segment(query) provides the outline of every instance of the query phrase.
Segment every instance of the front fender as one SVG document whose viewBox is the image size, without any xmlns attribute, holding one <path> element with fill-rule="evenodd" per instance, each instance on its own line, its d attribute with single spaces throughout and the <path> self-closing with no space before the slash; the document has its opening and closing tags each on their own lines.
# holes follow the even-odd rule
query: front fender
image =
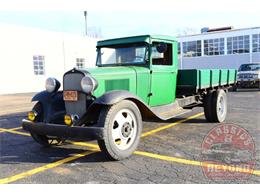
<svg viewBox="0 0 260 195">
<path fill-rule="evenodd" d="M 63 93 L 64 92 L 60 91 L 54 93 L 50 93 L 46 91 L 43 91 L 38 93 L 32 98 L 32 102 L 35 101 L 39 102 L 42 104 L 44 112 L 44 122 L 55 122 L 59 116 L 60 115 L 64 115 L 65 113 L 65 104 L 63 98 Z"/>
<path fill-rule="evenodd" d="M 98 119 L 99 114 L 101 110 L 104 106 L 110 106 L 115 104 L 123 100 L 130 100 L 134 102 L 138 107 L 142 115 L 143 119 L 154 118 L 161 118 L 155 114 L 146 103 L 141 100 L 140 98 L 133 94 L 128 91 L 122 90 L 114 90 L 106 93 L 99 97 L 91 104 L 86 113 L 79 122 L 79 124 L 82 124 L 87 121 L 97 121 Z"/>
<path fill-rule="evenodd" d="M 35 101 L 45 102 L 48 101 L 51 97 L 52 95 L 53 94 L 46 91 L 42 91 L 38 93 L 32 98 L 31 102 L 32 100 L 32 102 Z"/>
<path fill-rule="evenodd" d="M 139 98 L 128 91 L 124 90 L 114 90 L 106 93 L 101 96 L 94 101 L 95 104 L 110 105 L 112 105 L 121 101 L 125 99 L 134 98 L 139 100 Z M 140 101 L 142 101 L 141 99 Z"/>
</svg>

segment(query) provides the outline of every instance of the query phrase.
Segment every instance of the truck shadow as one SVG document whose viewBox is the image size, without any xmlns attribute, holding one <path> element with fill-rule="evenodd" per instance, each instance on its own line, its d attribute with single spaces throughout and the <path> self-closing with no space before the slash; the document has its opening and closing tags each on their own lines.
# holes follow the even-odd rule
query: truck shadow
<svg viewBox="0 0 260 195">
<path fill-rule="evenodd" d="M 54 162 L 79 154 L 89 151 L 92 152 L 92 151 L 86 149 L 70 148 L 64 148 L 64 146 L 54 147 L 50 148 L 46 148 L 39 146 L 35 143 L 32 141 L 29 148 L 27 144 L 22 146 L 17 147 L 11 150 L 9 149 L 4 149 L 4 147 L 2 143 L 0 152 L 1 154 L 0 165 L 6 164 L 10 165 L 29 164 L 46 164 Z M 69 162 L 68 163 L 79 163 L 108 162 L 113 160 L 108 159 L 103 153 L 99 151 L 96 151 L 92 153 Z M 72 146 L 67 146 L 70 147 L 74 147 Z M 1 178 L 1 173 L 0 176 Z"/>
</svg>

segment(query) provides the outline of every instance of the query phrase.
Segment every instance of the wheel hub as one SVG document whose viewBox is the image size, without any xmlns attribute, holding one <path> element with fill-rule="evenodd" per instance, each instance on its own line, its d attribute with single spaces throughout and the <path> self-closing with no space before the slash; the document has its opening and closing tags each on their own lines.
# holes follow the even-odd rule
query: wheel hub
<svg viewBox="0 0 260 195">
<path fill-rule="evenodd" d="M 223 116 L 225 107 L 224 104 L 224 100 L 222 96 L 219 101 L 219 110 L 221 116 L 222 114 Z"/>
<path fill-rule="evenodd" d="M 124 138 L 125 137 L 126 138 L 130 136 L 128 135 L 130 135 L 132 130 L 131 126 L 129 122 L 125 122 L 127 123 L 124 123 L 122 127 L 121 132 Z"/>
</svg>

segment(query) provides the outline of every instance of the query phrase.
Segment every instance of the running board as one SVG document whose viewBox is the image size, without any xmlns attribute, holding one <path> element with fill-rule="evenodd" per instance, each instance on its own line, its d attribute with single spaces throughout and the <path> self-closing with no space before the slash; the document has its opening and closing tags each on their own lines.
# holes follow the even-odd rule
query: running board
<svg viewBox="0 0 260 195">
<path fill-rule="evenodd" d="M 183 109 L 182 106 L 181 108 L 177 102 L 171 104 L 162 106 L 152 107 L 151 110 L 156 116 L 163 120 L 167 120 L 175 117 L 178 116 L 182 115 L 191 111 L 191 109 Z"/>
</svg>

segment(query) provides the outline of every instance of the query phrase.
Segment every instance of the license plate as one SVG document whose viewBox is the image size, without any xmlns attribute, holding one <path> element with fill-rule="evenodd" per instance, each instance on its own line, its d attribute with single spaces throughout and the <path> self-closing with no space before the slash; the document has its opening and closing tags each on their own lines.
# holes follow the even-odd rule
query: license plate
<svg viewBox="0 0 260 195">
<path fill-rule="evenodd" d="M 64 101 L 77 101 L 78 99 L 78 95 L 77 91 L 64 91 L 63 93 L 63 97 Z"/>
</svg>

